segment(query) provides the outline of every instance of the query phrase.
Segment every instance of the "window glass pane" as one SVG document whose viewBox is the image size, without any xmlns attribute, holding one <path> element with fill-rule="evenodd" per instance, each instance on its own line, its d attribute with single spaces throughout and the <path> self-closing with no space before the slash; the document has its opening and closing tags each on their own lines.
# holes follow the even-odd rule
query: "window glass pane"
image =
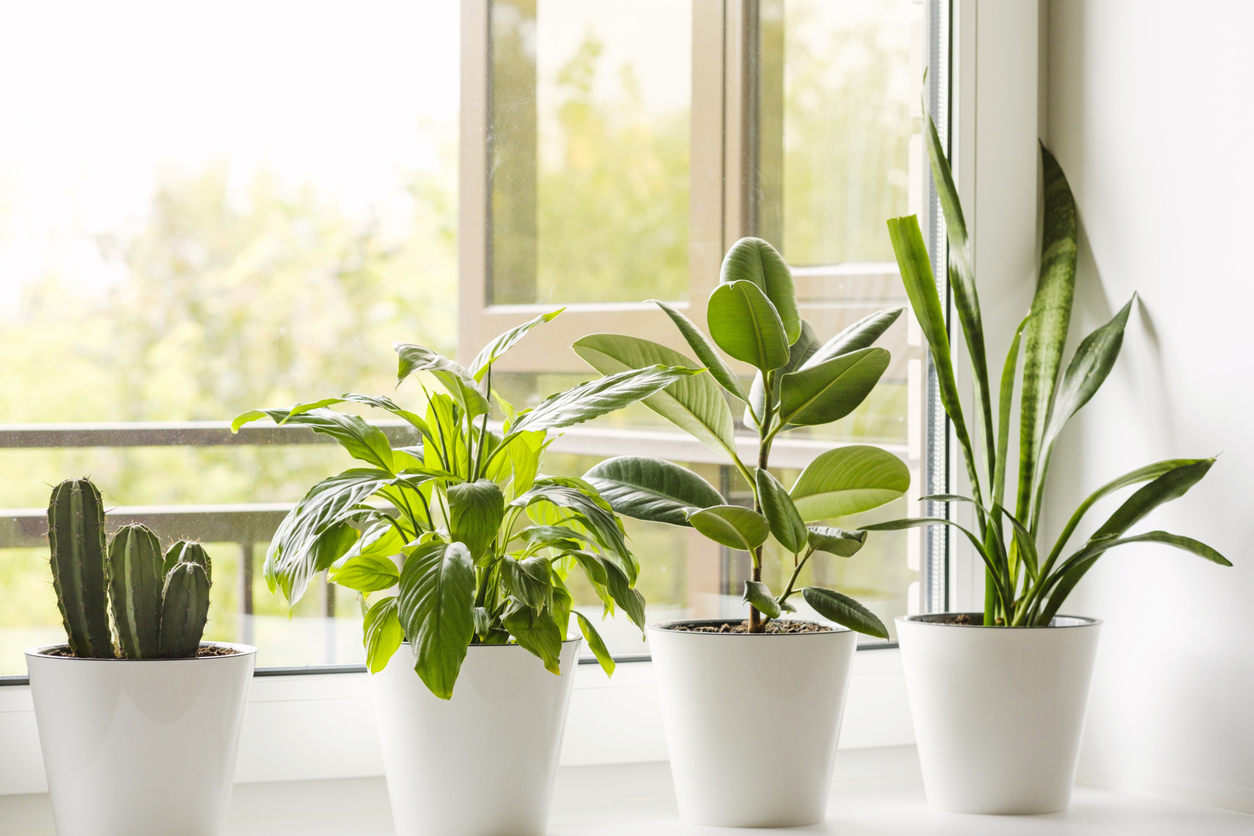
<svg viewBox="0 0 1254 836">
<path fill-rule="evenodd" d="M 490 304 L 637 302 L 647 298 L 686 299 L 688 280 L 689 121 L 691 101 L 691 4 L 670 0 L 600 3 L 569 0 L 498 0 L 492 4 L 491 248 L 489 294 Z"/>
</svg>

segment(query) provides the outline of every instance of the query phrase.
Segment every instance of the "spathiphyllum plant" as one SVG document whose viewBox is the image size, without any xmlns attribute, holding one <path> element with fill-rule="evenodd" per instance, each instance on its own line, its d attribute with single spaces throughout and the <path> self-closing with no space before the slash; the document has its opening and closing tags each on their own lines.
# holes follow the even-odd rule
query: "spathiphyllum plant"
<svg viewBox="0 0 1254 836">
<path fill-rule="evenodd" d="M 1124 544 L 1154 542 L 1188 551 L 1220 565 L 1232 565 L 1214 549 L 1196 540 L 1159 530 L 1131 535 L 1126 533 L 1159 505 L 1181 497 L 1204 477 L 1216 459 L 1173 459 L 1146 465 L 1109 482 L 1083 500 L 1052 544 L 1041 541 L 1041 508 L 1051 456 L 1064 425 L 1095 395 L 1116 362 L 1133 300 L 1081 342 L 1059 379 L 1072 309 L 1076 275 L 1077 221 L 1075 201 L 1063 172 L 1053 155 L 1041 146 L 1044 186 L 1044 223 L 1038 282 L 1031 308 L 1014 333 L 1002 370 L 997 408 L 994 412 L 984 333 L 965 220 L 935 125 L 930 119 L 926 146 L 946 223 L 949 247 L 948 274 L 975 385 L 973 428 L 968 426 L 959 398 L 947 329 L 925 245 L 915 215 L 888 220 L 889 232 L 909 299 L 928 341 L 942 400 L 963 454 L 971 495 L 943 495 L 924 498 L 974 506 L 976 532 L 945 518 L 906 519 L 866 526 L 866 530 L 893 530 L 922 525 L 950 525 L 963 533 L 984 562 L 986 582 L 984 625 L 1047 626 L 1075 586 L 1105 552 Z M 1141 484 L 1085 541 L 1070 543 L 1087 512 L 1101 499 L 1120 489 Z M 1017 467 L 1011 471 L 1010 423 L 1017 390 L 1019 412 Z M 1006 481 L 1014 473 L 1013 513 L 1005 503 Z"/>
<path fill-rule="evenodd" d="M 405 639 L 413 648 L 416 672 L 434 695 L 449 700 L 469 646 L 516 643 L 541 659 L 548 670 L 559 674 L 559 657 L 572 612 L 593 653 L 608 673 L 615 665 L 590 619 L 574 610 L 565 580 L 578 566 L 611 614 L 618 607 L 643 628 L 645 599 L 634 587 L 639 568 L 611 506 L 586 480 L 541 475 L 543 453 L 556 431 L 624 407 L 699 372 L 656 364 L 603 378 L 551 396 L 532 409 L 517 410 L 491 388 L 492 365 L 533 327 L 555 318 L 557 310 L 514 328 L 489 343 L 467 369 L 427 347 L 398 343 L 398 385 L 412 375 L 428 372 L 444 391 L 424 390 L 425 415 L 404 409 L 386 397 L 349 394 L 280 409 L 253 410 L 235 418 L 233 429 L 266 416 L 279 424 L 299 424 L 333 437 L 352 457 L 365 463 L 316 484 L 282 522 L 272 541 L 264 566 L 267 583 L 295 605 L 317 573 L 329 569 L 329 580 L 360 594 L 368 668 L 380 672 Z M 377 408 L 410 424 L 421 439 L 415 446 L 392 448 L 383 431 L 358 417 L 328 408 L 344 402 Z M 493 400 L 505 417 L 500 433 L 488 425 Z"/>
<path fill-rule="evenodd" d="M 681 378 L 642 402 L 725 457 L 753 493 L 753 508 L 736 505 L 696 473 L 677 464 L 642 456 L 617 457 L 596 465 L 584 475 L 619 514 L 645 520 L 694 528 L 712 541 L 752 554 L 752 575 L 743 592 L 750 607 L 749 631 L 762 633 L 768 621 L 796 609 L 789 599 L 798 592 L 821 616 L 864 633 L 887 638 L 884 624 L 859 602 L 836 591 L 812 586 L 796 588 L 803 567 L 818 552 L 849 558 L 862 547 L 866 534 L 812 524 L 865 511 L 901 497 L 909 485 L 908 469 L 896 456 L 873 446 L 843 446 L 820 455 L 802 473 L 790 491 L 769 471 L 771 447 L 780 435 L 796 428 L 824 425 L 849 415 L 869 394 L 889 365 L 889 351 L 871 344 L 900 316 L 901 309 L 874 313 L 823 343 L 799 313 L 791 271 L 779 253 L 768 242 L 748 237 L 736 243 L 725 256 L 719 284 L 708 300 L 707 321 L 713 343 L 691 320 L 670 305 L 656 303 L 676 325 L 698 360 L 649 340 L 602 333 L 577 340 L 574 351 L 608 380 L 633 371 L 661 366 L 706 368 L 708 373 Z M 771 535 L 793 556 L 793 574 L 777 595 L 762 580 L 763 546 Z M 757 429 L 757 460 L 744 463 L 736 448 L 731 400 L 744 404 L 745 423 Z M 748 390 L 716 347 L 758 371 Z"/>
</svg>

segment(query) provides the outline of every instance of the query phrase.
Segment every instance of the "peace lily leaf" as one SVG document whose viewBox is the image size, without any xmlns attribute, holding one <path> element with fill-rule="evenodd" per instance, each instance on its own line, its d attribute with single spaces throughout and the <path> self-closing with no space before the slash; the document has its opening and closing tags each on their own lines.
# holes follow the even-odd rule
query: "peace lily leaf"
<svg viewBox="0 0 1254 836">
<path fill-rule="evenodd" d="M 861 633 L 886 639 L 889 637 L 887 629 L 877 616 L 857 601 L 850 597 L 829 589 L 811 586 L 801 590 L 805 601 L 824 618 Z"/>
<path fill-rule="evenodd" d="M 477 560 L 484 555 L 495 539 L 504 516 L 504 498 L 500 488 L 496 483 L 486 479 L 482 479 L 475 482 L 452 485 L 447 490 L 450 518 L 449 535 L 454 541 L 464 543 L 473 559 Z"/>
<path fill-rule="evenodd" d="M 686 316 L 674 308 L 658 300 L 649 300 L 665 312 L 676 325 L 694 352 L 699 362 L 706 367 L 716 382 L 738 399 L 747 403 L 748 397 L 742 383 L 703 332 Z"/>
<path fill-rule="evenodd" d="M 588 471 L 585 476 L 617 513 L 639 519 L 684 526 L 688 526 L 687 512 L 722 504 L 724 500 L 720 493 L 702 477 L 684 467 L 662 460 L 646 457 L 624 456 L 605 460 Z"/>
<path fill-rule="evenodd" d="M 1178 467 L 1162 475 L 1133 493 L 1090 538 L 1090 542 L 1120 536 L 1158 506 L 1179 498 L 1202 479 L 1213 465 L 1216 459 L 1211 458 Z"/>
<path fill-rule="evenodd" d="M 583 550 L 573 550 L 563 555 L 574 558 L 583 569 L 589 580 L 595 585 L 605 586 L 608 584 L 607 571 L 603 562 L 597 555 Z"/>
<path fill-rule="evenodd" d="M 868 535 L 865 530 L 851 531 L 833 527 L 811 526 L 808 529 L 808 544 L 810 548 L 840 557 L 850 557 L 862 548 Z"/>
<path fill-rule="evenodd" d="M 328 527 L 317 536 L 312 544 L 313 558 L 313 567 L 315 571 L 321 571 L 329 568 L 342 558 L 356 544 L 360 535 L 358 531 L 346 521 L 341 520 Z"/>
<path fill-rule="evenodd" d="M 897 321 L 904 309 L 899 308 L 874 312 L 846 328 L 820 347 L 817 347 L 799 368 L 806 369 L 822 364 L 832 359 L 870 346 Z"/>
<path fill-rule="evenodd" d="M 368 609 L 364 619 L 363 640 L 366 649 L 367 667 L 372 674 L 376 674 L 383 670 L 404 639 L 404 632 L 398 617 L 397 598 L 391 597 L 379 601 Z"/>
<path fill-rule="evenodd" d="M 521 561 L 507 557 L 498 563 L 501 574 L 501 579 L 507 597 L 515 597 L 538 612 L 548 604 L 552 582 L 549 562 L 545 558 L 533 557 Z"/>
<path fill-rule="evenodd" d="M 359 555 L 349 559 L 335 569 L 331 570 L 328 579 L 339 585 L 367 594 L 388 589 L 396 585 L 399 579 L 399 570 L 390 558 L 376 555 Z"/>
<path fill-rule="evenodd" d="M 592 542 L 591 538 L 566 526 L 554 525 L 541 525 L 527 528 L 517 534 L 513 539 L 521 540 L 529 546 L 546 546 L 551 543 L 578 542 L 588 544 Z"/>
<path fill-rule="evenodd" d="M 774 598 L 766 585 L 760 582 L 751 580 L 746 582 L 742 600 L 750 604 L 769 618 L 779 618 L 782 614 L 782 610 L 779 604 Z"/>
<path fill-rule="evenodd" d="M 343 403 L 357 403 L 386 411 L 408 422 L 426 438 L 430 438 L 430 429 L 422 418 L 411 412 L 402 408 L 390 399 L 382 396 L 371 396 L 352 393 L 347 393 L 337 398 L 330 398 L 291 407 L 288 418 L 311 411 L 315 409 Z"/>
<path fill-rule="evenodd" d="M 472 363 L 468 371 L 476 383 L 482 381 L 491 365 L 503 355 L 535 326 L 551 321 L 563 312 L 565 307 L 541 315 L 503 333 L 483 347 Z"/>
<path fill-rule="evenodd" d="M 864 401 L 889 365 L 890 353 L 882 348 L 872 347 L 836 357 L 828 361 L 797 372 L 783 375 L 779 415 L 781 425 L 809 426 L 826 424 L 846 416 Z"/>
<path fill-rule="evenodd" d="M 733 505 L 717 505 L 702 510 L 690 513 L 688 518 L 691 525 L 706 537 L 730 548 L 751 551 L 764 543 L 770 532 L 769 525 L 765 517 L 749 508 Z"/>
<path fill-rule="evenodd" d="M 475 635 L 481 638 L 485 638 L 492 632 L 492 617 L 485 607 L 475 607 L 472 615 Z"/>
<path fill-rule="evenodd" d="M 573 607 L 573 598 L 560 577 L 555 572 L 552 578 L 553 584 L 551 588 L 551 601 L 548 607 L 548 611 L 559 628 L 560 632 L 564 639 L 568 637 L 570 617 Z"/>
<path fill-rule="evenodd" d="M 608 676 L 612 676 L 616 665 L 605 643 L 589 619 L 580 612 L 574 611 L 582 634 L 600 665 Z"/>
<path fill-rule="evenodd" d="M 406 561 L 399 577 L 398 616 L 416 656 L 415 670 L 432 693 L 440 699 L 449 699 L 474 632 L 473 613 L 475 594 L 475 575 L 471 555 L 462 543 L 449 544 L 433 541 L 406 551 Z"/>
<path fill-rule="evenodd" d="M 643 631 L 645 622 L 645 601 L 642 594 L 637 590 L 631 587 L 626 575 L 618 565 L 610 561 L 602 563 L 606 571 L 606 588 L 610 596 L 638 627 Z"/>
<path fill-rule="evenodd" d="M 410 375 L 420 371 L 430 372 L 459 404 L 465 413 L 472 419 L 488 412 L 490 407 L 486 399 L 477 387 L 477 383 L 467 370 L 455 362 L 428 348 L 412 344 L 398 342 L 393 345 L 399 359 L 397 377 L 397 385 Z"/>
<path fill-rule="evenodd" d="M 814 521 L 842 517 L 879 507 L 904 495 L 909 486 L 909 470 L 899 458 L 877 447 L 852 445 L 827 451 L 817 457 L 805 468 L 789 493 L 804 521 Z"/>
<path fill-rule="evenodd" d="M 783 325 L 788 345 L 794 344 L 800 333 L 800 323 L 794 283 L 790 269 L 778 251 L 766 241 L 756 238 L 742 238 L 730 248 L 723 261 L 720 274 L 720 283 L 728 284 L 743 280 L 751 282 L 757 286 L 776 309 Z"/>
<path fill-rule="evenodd" d="M 617 410 L 648 397 L 683 378 L 699 374 L 704 371 L 658 365 L 651 367 L 627 371 L 603 377 L 549 397 L 534 409 L 520 415 L 512 427 L 511 433 L 565 428 Z"/>
<path fill-rule="evenodd" d="M 758 468 L 755 477 L 757 491 L 764 514 L 777 541 L 793 554 L 799 553 L 805 548 L 807 540 L 807 529 L 790 496 L 781 483 L 766 468 Z M 763 612 L 769 614 L 768 610 L 758 607 Z"/>
<path fill-rule="evenodd" d="M 789 362 L 779 370 L 779 374 L 785 374 L 801 369 L 821 346 L 811 325 L 803 319 L 801 333 L 790 349 Z M 746 414 L 746 421 L 756 426 L 760 425 L 762 416 L 766 414 L 767 409 L 763 373 L 758 371 L 753 380 L 749 395 L 749 410 Z M 776 387 L 772 406 L 779 401 L 778 387 Z"/>
<path fill-rule="evenodd" d="M 716 451 L 735 453 L 734 422 L 731 410 L 718 383 L 709 374 L 696 374 L 676 381 L 663 390 L 644 399 L 645 405 Z M 641 369 L 653 366 L 692 367 L 696 365 L 692 360 L 665 346 L 640 338 L 607 334 L 593 334 L 574 342 L 573 351 L 604 376 L 634 369 Z"/>
<path fill-rule="evenodd" d="M 764 372 L 779 368 L 788 362 L 790 345 L 778 312 L 755 283 L 747 281 L 736 281 L 729 284 L 721 284 L 711 293 L 707 307 L 707 316 L 711 335 L 718 346 L 730 356 L 754 366 Z"/>
<path fill-rule="evenodd" d="M 511 598 L 502 619 L 502 623 L 519 645 L 540 658 L 547 670 L 556 675 L 560 674 L 560 661 L 561 645 L 565 635 L 548 612 L 537 612 L 519 600 Z"/>
<path fill-rule="evenodd" d="M 607 557 L 615 562 L 634 585 L 639 570 L 628 548 L 618 520 L 610 510 L 595 499 L 576 489 L 559 485 L 540 485 L 512 502 L 511 506 L 527 508 L 529 514 L 537 515 L 538 507 L 550 505 L 575 517 L 577 521 L 591 532 L 600 547 L 607 552 Z"/>
<path fill-rule="evenodd" d="M 232 431 L 237 433 L 244 424 L 268 416 L 277 424 L 294 424 L 307 426 L 315 432 L 333 437 L 352 457 L 384 470 L 393 471 L 393 458 L 390 443 L 382 430 L 369 424 L 358 416 L 341 413 L 325 408 L 315 408 L 295 415 L 284 409 L 251 410 L 236 417 L 232 424 Z"/>
</svg>

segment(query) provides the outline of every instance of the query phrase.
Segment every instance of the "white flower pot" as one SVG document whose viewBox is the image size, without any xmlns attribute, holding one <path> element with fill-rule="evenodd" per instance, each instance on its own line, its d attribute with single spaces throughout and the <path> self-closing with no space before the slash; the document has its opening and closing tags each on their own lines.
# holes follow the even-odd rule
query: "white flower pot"
<svg viewBox="0 0 1254 836">
<path fill-rule="evenodd" d="M 256 649 L 245 645 L 205 643 L 238 651 L 232 655 L 182 659 L 126 660 L 45 656 L 57 644 L 25 651 L 35 713 L 57 833 L 61 836 L 217 836 L 225 832 L 227 811 L 234 779 L 237 746 L 247 688 L 252 676 Z"/>
<path fill-rule="evenodd" d="M 649 627 L 650 644 L 680 817 L 694 824 L 739 827 L 786 827 L 819 823 L 825 819 L 834 758 L 857 635 L 843 628 L 828 632 L 793 634 L 729 634 L 684 632 L 662 624 Z M 674 624 L 723 624 L 724 620 L 676 622 Z"/>
<path fill-rule="evenodd" d="M 441 700 L 431 694 L 414 670 L 414 660 L 407 644 L 401 647 L 384 670 L 370 678 L 396 834 L 400 836 L 542 836 L 546 829 L 563 731 L 581 638 L 563 642 L 559 677 L 547 672 L 539 659 L 518 645 L 470 646 L 450 700 Z"/>
<path fill-rule="evenodd" d="M 1017 628 L 970 626 L 940 623 L 953 614 L 897 617 L 897 630 L 927 798 L 932 807 L 951 812 L 997 814 L 1040 814 L 1067 810 L 1075 776 L 1101 622 L 1094 619 L 1058 616 L 1051 627 Z"/>
</svg>

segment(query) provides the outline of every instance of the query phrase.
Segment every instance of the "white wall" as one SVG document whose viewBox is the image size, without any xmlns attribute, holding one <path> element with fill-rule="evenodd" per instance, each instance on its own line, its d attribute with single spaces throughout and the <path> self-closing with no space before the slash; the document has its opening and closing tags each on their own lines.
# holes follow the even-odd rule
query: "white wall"
<svg viewBox="0 0 1254 836">
<path fill-rule="evenodd" d="M 1254 311 L 1254 264 L 1247 252 L 1254 224 L 1254 97 L 1253 2 L 1246 0 L 1049 0 L 1047 142 L 1057 155 L 1076 194 L 1082 231 L 1074 335 L 1087 333 L 1137 290 L 1142 304 L 1129 325 L 1122 356 L 1106 386 L 1068 431 L 1054 474 L 1052 526 L 1094 487 L 1134 467 L 1157 459 L 1223 454 L 1209 476 L 1186 497 L 1154 515 L 1152 526 L 1204 539 L 1237 564 L 1228 570 L 1162 547 L 1131 548 L 1110 554 L 1088 577 L 1066 609 L 1106 619 L 1083 755 L 1082 778 L 1105 785 L 1181 797 L 1254 812 L 1254 439 L 1254 378 L 1251 374 L 1251 316 Z"/>
</svg>

